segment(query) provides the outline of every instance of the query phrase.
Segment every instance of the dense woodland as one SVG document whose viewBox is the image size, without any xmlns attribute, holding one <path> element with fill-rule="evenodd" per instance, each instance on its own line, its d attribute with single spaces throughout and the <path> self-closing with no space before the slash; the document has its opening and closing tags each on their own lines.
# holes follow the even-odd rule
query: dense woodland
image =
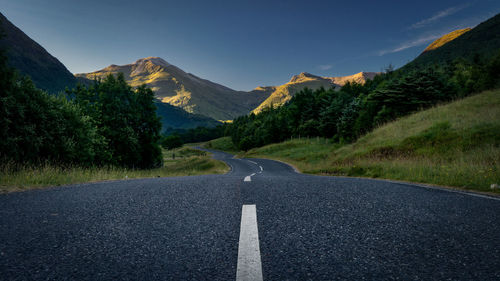
<svg viewBox="0 0 500 281">
<path fill-rule="evenodd" d="M 375 127 L 397 118 L 440 103 L 460 98 L 487 89 L 491 89 L 500 86 L 500 51 L 494 57 L 482 57 L 475 55 L 471 60 L 461 59 L 456 60 L 451 63 L 444 63 L 437 65 L 415 66 L 411 69 L 406 68 L 394 71 L 390 68 L 384 73 L 367 82 L 363 85 L 352 83 L 347 84 L 339 90 L 329 89 L 321 89 L 314 91 L 306 89 L 298 93 L 284 106 L 276 108 L 271 107 L 257 115 L 242 116 L 236 119 L 227 131 L 238 148 L 246 150 L 272 143 L 280 142 L 293 137 L 314 137 L 319 136 L 332 139 L 340 143 L 352 142 Z"/>
<path fill-rule="evenodd" d="M 0 52 L 0 160 L 3 164 L 10 163 L 10 166 L 49 164 L 60 165 L 96 166 L 109 165 L 136 168 L 147 168 L 159 166 L 162 162 L 161 151 L 158 144 L 160 137 L 161 124 L 156 114 L 153 92 L 144 86 L 133 90 L 126 82 L 121 74 L 117 77 L 109 76 L 104 81 L 97 81 L 90 87 L 79 86 L 65 95 L 55 96 L 36 88 L 28 77 L 22 77 L 13 69 L 7 65 L 7 59 L 4 52 Z"/>
</svg>

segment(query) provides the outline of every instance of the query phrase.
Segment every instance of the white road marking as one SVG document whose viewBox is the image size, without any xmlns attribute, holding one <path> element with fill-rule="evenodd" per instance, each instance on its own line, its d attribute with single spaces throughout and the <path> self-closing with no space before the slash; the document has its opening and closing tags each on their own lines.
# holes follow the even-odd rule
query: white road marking
<svg viewBox="0 0 500 281">
<path fill-rule="evenodd" d="M 260 250 L 258 232 L 256 210 L 256 205 L 242 205 L 242 211 L 239 242 L 236 280 L 239 281 L 249 280 L 255 281 L 255 280 L 259 281 L 263 280 Z"/>
<path fill-rule="evenodd" d="M 255 173 L 253 173 L 249 176 L 251 177 L 255 175 Z"/>
<path fill-rule="evenodd" d="M 256 165 L 258 165 L 256 162 L 249 160 L 248 161 Z"/>
<path fill-rule="evenodd" d="M 261 172 L 262 174 L 263 170 L 262 166 L 259 166 L 260 170 L 260 174 Z"/>
<path fill-rule="evenodd" d="M 251 176 L 247 176 L 244 178 L 244 182 L 251 182 Z"/>
</svg>

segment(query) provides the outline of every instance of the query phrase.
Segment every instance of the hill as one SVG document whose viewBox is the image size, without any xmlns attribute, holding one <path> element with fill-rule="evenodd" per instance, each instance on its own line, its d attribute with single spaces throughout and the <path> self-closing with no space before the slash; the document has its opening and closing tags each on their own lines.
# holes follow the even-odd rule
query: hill
<svg viewBox="0 0 500 281">
<path fill-rule="evenodd" d="M 424 53 L 430 51 L 434 50 L 441 47 L 446 44 L 454 40 L 462 35 L 467 32 L 471 30 L 471 28 L 464 28 L 466 29 L 462 29 L 456 30 L 445 35 L 439 38 L 430 44 L 424 51 Z"/>
<path fill-rule="evenodd" d="M 340 77 L 322 77 L 313 75 L 309 73 L 303 72 L 298 75 L 294 75 L 289 82 L 283 85 L 279 86 L 258 87 L 252 92 L 262 92 L 268 94 L 268 98 L 252 111 L 255 113 L 260 113 L 263 109 L 272 106 L 280 106 L 288 101 L 297 93 L 306 87 L 313 90 L 318 89 L 322 87 L 326 89 L 334 87 L 337 88 L 342 86 L 349 82 L 355 82 L 363 85 L 368 79 L 372 79 L 378 74 L 373 72 L 361 72 L 353 75 Z"/>
<path fill-rule="evenodd" d="M 222 123 L 219 122 L 209 117 L 197 114 L 192 114 L 187 112 L 180 108 L 159 101 L 155 103 L 157 107 L 157 114 L 161 117 L 162 127 L 162 133 L 169 129 L 189 129 L 199 127 L 214 127 Z"/>
<path fill-rule="evenodd" d="M 73 88 L 76 84 L 76 79 L 59 60 L 50 54 L 41 46 L 29 37 L 22 31 L 10 22 L 5 16 L 0 13 L 0 28 L 6 36 L 0 40 L 0 48 L 7 50 L 8 63 L 12 67 L 17 69 L 21 74 L 30 76 L 36 86 L 51 93 L 56 93 L 63 90 L 67 87 Z"/>
<path fill-rule="evenodd" d="M 328 140 L 319 138 L 307 139 L 295 139 L 250 150 L 245 157 L 265 157 L 285 161 L 294 165 L 304 172 L 314 174 L 358 176 L 402 180 L 484 190 L 488 190 L 491 184 L 500 182 L 500 90 L 486 92 L 444 105 L 425 110 L 386 124 L 365 135 L 352 144 L 345 145 L 333 144 Z"/>
<path fill-rule="evenodd" d="M 165 103 L 182 108 L 187 112 L 205 115 L 217 120 L 229 120 L 241 115 L 247 114 L 261 103 L 267 97 L 266 93 L 257 91 L 249 92 L 236 91 L 226 87 L 198 77 L 190 73 L 188 73 L 158 57 L 149 57 L 138 60 L 134 63 L 120 66 L 116 65 L 111 65 L 101 70 L 90 73 L 76 74 L 76 76 L 86 78 L 91 80 L 105 77 L 109 74 L 123 73 L 128 83 L 132 86 L 138 86 L 144 83 L 155 91 L 156 97 Z"/>
<path fill-rule="evenodd" d="M 487 60 L 498 53 L 500 49 L 500 13 L 477 26 L 469 31 L 465 30 L 456 31 L 449 34 L 438 40 L 435 46 L 432 44 L 420 55 L 414 60 L 401 68 L 403 71 L 417 67 L 423 67 L 434 64 L 447 64 L 458 58 L 460 58 L 472 61 L 477 53 L 485 60 Z M 450 41 L 453 37 L 456 39 Z"/>
</svg>

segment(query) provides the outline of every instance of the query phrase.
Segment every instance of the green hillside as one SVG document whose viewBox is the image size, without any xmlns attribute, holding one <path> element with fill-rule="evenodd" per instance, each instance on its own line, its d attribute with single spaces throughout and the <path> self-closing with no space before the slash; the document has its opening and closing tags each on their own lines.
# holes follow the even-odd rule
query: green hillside
<svg viewBox="0 0 500 281">
<path fill-rule="evenodd" d="M 333 144 L 328 140 L 320 138 L 296 139 L 251 150 L 244 155 L 247 157 L 263 157 L 282 160 L 292 164 L 305 173 L 329 175 L 342 175 L 392 179 L 482 190 L 487 191 L 492 183 L 500 183 L 500 90 L 486 92 L 444 105 L 439 106 L 407 116 L 382 126 L 362 137 L 355 142 L 347 145 Z"/>
<path fill-rule="evenodd" d="M 440 47 L 424 52 L 414 60 L 401 68 L 404 70 L 408 70 L 417 67 L 421 67 L 436 64 L 450 63 L 456 59 L 461 58 L 472 62 L 477 53 L 481 58 L 486 59 L 498 54 L 500 47 L 500 14 L 499 14 L 480 24 L 471 30 L 464 33 Z"/>
<path fill-rule="evenodd" d="M 51 55 L 41 46 L 30 38 L 25 33 L 15 26 L 4 16 L 0 12 L 0 30 L 4 33 L 5 37 L 0 39 L 0 49 L 7 49 L 8 62 L 10 66 L 18 70 L 21 74 L 30 76 L 36 86 L 51 93 L 56 93 L 60 91 L 64 91 L 66 87 L 73 88 L 76 84 L 76 79 L 57 58 Z"/>
</svg>

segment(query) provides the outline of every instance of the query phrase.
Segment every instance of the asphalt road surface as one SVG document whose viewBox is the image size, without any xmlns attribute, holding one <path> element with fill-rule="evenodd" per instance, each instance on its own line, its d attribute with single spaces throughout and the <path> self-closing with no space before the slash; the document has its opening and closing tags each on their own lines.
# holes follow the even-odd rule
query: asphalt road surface
<svg viewBox="0 0 500 281">
<path fill-rule="evenodd" d="M 233 159 L 231 154 L 217 152 L 213 155 L 229 164 L 233 170 L 225 175 L 215 175 L 102 182 L 0 195 L 0 280 L 237 280 L 253 279 L 276 280 L 500 280 L 500 203 L 498 199 L 375 180 L 299 175 L 291 167 L 275 161 L 259 159 Z"/>
</svg>

